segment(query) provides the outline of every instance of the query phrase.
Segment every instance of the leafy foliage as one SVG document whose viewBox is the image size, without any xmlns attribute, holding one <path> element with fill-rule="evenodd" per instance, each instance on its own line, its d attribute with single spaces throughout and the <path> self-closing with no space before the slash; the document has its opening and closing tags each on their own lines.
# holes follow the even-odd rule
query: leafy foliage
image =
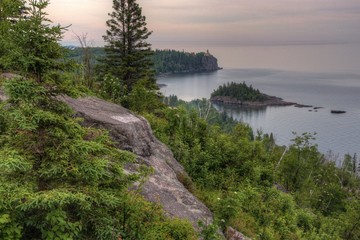
<svg viewBox="0 0 360 240">
<path fill-rule="evenodd" d="M 334 163 L 318 152 L 317 146 L 312 143 L 315 135 L 307 133 L 300 135 L 295 134 L 292 144 L 288 147 L 276 146 L 272 135 L 258 133 L 255 136 L 249 127 L 241 123 L 228 124 L 223 125 L 216 123 L 209 124 L 211 114 L 205 114 L 208 110 L 203 111 L 206 102 L 199 100 L 189 103 L 178 101 L 174 95 L 165 101 L 175 107 L 164 109 L 161 114 L 147 116 L 157 136 L 164 142 L 170 146 L 176 158 L 181 162 L 193 180 L 186 181 L 190 190 L 206 203 L 214 212 L 220 227 L 232 226 L 246 235 L 255 239 L 356 239 L 360 237 L 357 230 L 359 213 L 356 209 L 359 207 L 359 192 L 360 182 L 358 176 L 353 171 L 353 162 L 349 160 L 350 164 L 344 164 L 344 168 L 337 168 Z"/>
</svg>

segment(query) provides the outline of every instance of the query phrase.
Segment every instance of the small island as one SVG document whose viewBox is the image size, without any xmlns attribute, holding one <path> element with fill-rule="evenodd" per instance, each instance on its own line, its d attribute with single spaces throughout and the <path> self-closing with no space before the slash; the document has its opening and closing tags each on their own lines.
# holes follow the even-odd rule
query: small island
<svg viewBox="0 0 360 240">
<path fill-rule="evenodd" d="M 262 93 L 257 89 L 253 88 L 252 85 L 248 86 L 245 82 L 241 83 L 230 82 L 232 83 L 227 83 L 221 86 L 217 89 L 212 92 L 211 97 L 211 101 L 215 103 L 220 103 L 230 105 L 239 105 L 247 107 L 256 107 L 277 106 L 289 106 L 297 104 L 293 102 L 287 102 L 280 98 Z"/>
</svg>

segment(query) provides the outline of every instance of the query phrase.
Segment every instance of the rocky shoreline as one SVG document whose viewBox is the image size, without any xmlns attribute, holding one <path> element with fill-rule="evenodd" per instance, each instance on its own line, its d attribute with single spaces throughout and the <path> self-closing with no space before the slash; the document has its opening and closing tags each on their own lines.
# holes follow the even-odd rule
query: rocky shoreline
<svg viewBox="0 0 360 240">
<path fill-rule="evenodd" d="M 266 96 L 267 100 L 263 101 L 242 101 L 232 98 L 228 96 L 219 96 L 211 97 L 210 101 L 213 103 L 216 103 L 228 105 L 238 106 L 250 108 L 263 108 L 269 106 L 293 106 L 299 108 L 312 108 L 308 111 L 312 111 L 317 112 L 319 108 L 320 109 L 325 108 L 323 107 L 315 107 L 311 105 L 307 105 L 299 104 L 298 103 L 285 101 L 281 98 L 273 96 L 266 95 L 264 94 Z M 333 114 L 343 114 L 347 112 L 343 110 L 342 110 L 331 110 L 330 112 Z"/>
<path fill-rule="evenodd" d="M 297 104 L 297 103 L 285 101 L 281 98 L 273 96 L 265 95 L 267 100 L 263 101 L 242 101 L 226 96 L 219 96 L 211 97 L 211 102 L 229 105 L 237 105 L 247 107 L 252 107 L 257 108 L 257 107 L 278 106 L 292 106 Z"/>
</svg>

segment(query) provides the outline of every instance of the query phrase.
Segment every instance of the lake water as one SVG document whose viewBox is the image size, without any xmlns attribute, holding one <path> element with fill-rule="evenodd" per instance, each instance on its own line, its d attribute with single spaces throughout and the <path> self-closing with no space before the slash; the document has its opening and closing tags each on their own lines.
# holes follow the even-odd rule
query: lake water
<svg viewBox="0 0 360 240">
<path fill-rule="evenodd" d="M 226 82 L 245 82 L 252 85 L 267 94 L 277 96 L 285 100 L 322 108 L 315 110 L 311 108 L 297 108 L 293 106 L 285 107 L 269 107 L 261 109 L 244 109 L 236 107 L 215 106 L 221 111 L 225 111 L 235 118 L 249 124 L 254 130 L 259 129 L 266 133 L 273 133 L 278 144 L 288 145 L 293 137 L 292 131 L 300 134 L 304 132 L 316 132 L 316 139 L 315 143 L 319 145 L 319 150 L 325 153 L 331 151 L 342 156 L 346 153 L 360 153 L 360 44 L 337 44 L 334 45 L 254 46 L 232 47 L 218 47 L 214 46 L 209 50 L 218 58 L 220 66 L 224 66 L 224 70 L 210 73 L 205 73 L 167 76 L 159 79 L 158 82 L 168 85 L 161 90 L 166 95 L 175 94 L 180 98 L 188 101 L 198 98 L 209 98 L 212 91 Z M 332 109 L 337 110 L 345 110 L 346 114 L 330 114 Z M 195 47 L 187 51 L 201 51 Z"/>
</svg>

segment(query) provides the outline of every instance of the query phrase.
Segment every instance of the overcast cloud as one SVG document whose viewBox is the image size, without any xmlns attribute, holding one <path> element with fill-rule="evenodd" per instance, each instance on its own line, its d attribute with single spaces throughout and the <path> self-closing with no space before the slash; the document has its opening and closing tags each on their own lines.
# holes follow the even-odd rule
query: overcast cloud
<svg viewBox="0 0 360 240">
<path fill-rule="evenodd" d="M 196 41 L 219 42 L 223 44 L 227 42 L 243 44 L 260 43 L 275 43 L 314 42 L 318 43 L 325 42 L 360 42 L 360 0 L 354 0 L 138 0 L 147 19 L 149 29 L 153 30 L 151 40 L 154 44 L 165 41 Z M 106 29 L 105 23 L 108 18 L 107 13 L 111 11 L 112 1 L 106 0 L 52 0 L 48 10 L 50 17 L 54 22 L 63 25 L 72 24 L 71 29 L 79 34 L 87 32 L 96 45 L 103 45 L 102 37 Z M 64 43 L 75 43 L 70 30 L 65 36 Z"/>
</svg>

